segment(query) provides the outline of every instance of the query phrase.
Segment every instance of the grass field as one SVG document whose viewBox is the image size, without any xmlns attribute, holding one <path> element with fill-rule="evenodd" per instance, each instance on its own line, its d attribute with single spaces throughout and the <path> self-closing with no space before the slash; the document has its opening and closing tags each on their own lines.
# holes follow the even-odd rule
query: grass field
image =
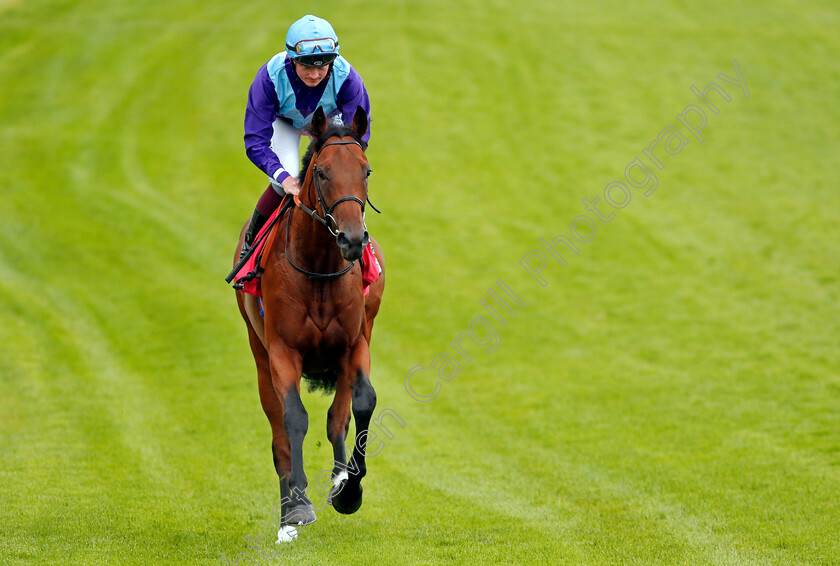
<svg viewBox="0 0 840 566">
<path fill-rule="evenodd" d="M 840 563 L 840 251 L 840 143 L 840 9 L 835 2 L 385 2 L 318 2 L 307 6 L 263 1 L 0 0 L 0 524 L 0 564 L 221 564 L 311 564 L 830 565 Z M 238 232 L 263 188 L 263 176 L 246 159 L 241 137 L 246 91 L 257 69 L 282 46 L 288 24 L 309 11 L 334 22 L 344 54 L 365 78 L 373 106 L 371 199 L 384 213 L 368 220 L 389 261 L 384 304 L 374 332 L 372 377 L 382 409 L 396 414 L 365 479 L 365 504 L 353 517 L 327 510 L 291 544 L 276 547 L 272 509 L 279 496 L 270 454 L 270 430 L 259 405 L 254 367 L 232 291 L 223 284 Z M 332 460 L 324 429 L 329 398 L 305 394 L 311 420 L 304 450 L 310 482 Z M 502 328 L 481 304 L 501 278 L 524 302 Z M 412 367 L 411 387 L 424 396 L 435 390 L 431 361 L 446 351 L 463 369 L 427 402 L 416 402 L 403 385 Z M 461 341 L 469 363 L 450 344 L 481 314 L 498 335 Z M 559 242 L 564 267 L 539 243 L 570 234 L 570 223 L 579 233 L 576 255 Z M 705 111 L 702 144 L 677 117 L 691 104 Z M 657 179 L 638 189 L 625 179 L 625 167 L 637 157 Z M 630 203 L 613 210 L 603 200 L 604 187 L 615 181 L 630 187 Z M 713 82 L 732 100 L 710 93 L 716 115 L 690 91 Z M 644 151 L 665 130 L 674 156 L 655 146 L 661 170 Z M 248 548 L 246 536 L 279 553 L 269 561 Z M 749 92 L 718 77 L 736 77 L 735 58 Z M 607 223 L 581 202 L 595 199 Z"/>
</svg>

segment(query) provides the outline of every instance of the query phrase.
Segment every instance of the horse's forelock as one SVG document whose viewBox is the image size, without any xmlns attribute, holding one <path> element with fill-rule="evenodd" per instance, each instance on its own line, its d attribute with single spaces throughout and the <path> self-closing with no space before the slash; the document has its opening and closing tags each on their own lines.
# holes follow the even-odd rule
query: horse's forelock
<svg viewBox="0 0 840 566">
<path fill-rule="evenodd" d="M 311 142 L 302 160 L 299 178 L 302 183 L 313 157 L 324 145 L 328 140 L 334 137 L 351 137 L 361 144 L 361 141 L 352 129 L 342 124 L 331 123 L 320 137 Z"/>
</svg>

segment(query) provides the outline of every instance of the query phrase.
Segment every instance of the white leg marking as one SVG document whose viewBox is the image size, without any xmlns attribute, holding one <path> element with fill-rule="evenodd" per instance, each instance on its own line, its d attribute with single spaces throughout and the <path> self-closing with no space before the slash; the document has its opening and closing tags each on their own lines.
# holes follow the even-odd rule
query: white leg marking
<svg viewBox="0 0 840 566">
<path fill-rule="evenodd" d="M 345 471 L 341 471 L 337 476 L 333 478 L 333 481 L 334 487 L 338 487 L 342 482 L 348 480 L 349 476 L 347 472 Z"/>
<path fill-rule="evenodd" d="M 298 534 L 298 530 L 294 527 L 290 525 L 284 525 L 279 529 L 278 534 L 278 539 L 275 544 L 279 544 L 296 540 Z"/>
</svg>

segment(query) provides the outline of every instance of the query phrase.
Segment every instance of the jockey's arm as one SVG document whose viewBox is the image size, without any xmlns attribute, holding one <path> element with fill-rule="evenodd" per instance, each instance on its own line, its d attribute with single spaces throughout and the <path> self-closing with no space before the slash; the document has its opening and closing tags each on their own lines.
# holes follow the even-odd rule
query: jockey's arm
<svg viewBox="0 0 840 566">
<path fill-rule="evenodd" d="M 352 124 L 354 115 L 358 106 L 362 107 L 368 115 L 368 128 L 365 134 L 362 138 L 362 145 L 366 149 L 368 144 L 371 132 L 370 119 L 371 114 L 369 97 L 364 84 L 360 75 L 353 69 L 348 77 L 341 86 L 337 96 L 337 106 L 341 113 L 342 121 L 347 125 Z"/>
<path fill-rule="evenodd" d="M 268 74 L 266 64 L 258 72 L 249 90 L 244 122 L 246 154 L 253 163 L 267 175 L 282 185 L 290 175 L 270 147 L 273 133 L 273 124 L 276 118 L 279 105 L 276 92 Z"/>
</svg>

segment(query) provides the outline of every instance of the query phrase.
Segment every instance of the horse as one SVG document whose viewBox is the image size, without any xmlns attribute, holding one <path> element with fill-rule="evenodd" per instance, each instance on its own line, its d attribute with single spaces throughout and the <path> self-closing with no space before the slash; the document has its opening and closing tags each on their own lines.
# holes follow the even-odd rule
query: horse
<svg viewBox="0 0 840 566">
<path fill-rule="evenodd" d="M 328 391 L 335 391 L 327 416 L 327 438 L 332 445 L 334 459 L 328 500 L 340 514 L 353 514 L 362 505 L 362 478 L 366 476 L 365 441 L 377 396 L 370 380 L 370 344 L 373 322 L 379 310 L 384 288 L 384 257 L 378 243 L 367 232 L 364 217 L 370 167 L 360 140 L 369 126 L 366 111 L 358 106 L 350 127 L 329 123 L 322 108 L 318 108 L 311 119 L 310 132 L 313 139 L 302 162 L 300 195 L 295 198 L 295 206 L 278 222 L 266 242 L 262 256 L 262 317 L 257 297 L 237 291 L 238 307 L 247 327 L 250 346 L 256 364 L 261 405 L 272 429 L 272 459 L 280 482 L 281 504 L 281 531 L 306 525 L 316 520 L 315 510 L 308 496 L 302 448 L 310 419 L 299 394 L 302 377 Z M 365 296 L 359 260 L 370 241 L 382 271 Z M 352 410 L 356 432 L 352 457 L 348 460 L 345 445 Z M 241 249 L 245 231 L 244 225 L 237 250 Z"/>
</svg>

